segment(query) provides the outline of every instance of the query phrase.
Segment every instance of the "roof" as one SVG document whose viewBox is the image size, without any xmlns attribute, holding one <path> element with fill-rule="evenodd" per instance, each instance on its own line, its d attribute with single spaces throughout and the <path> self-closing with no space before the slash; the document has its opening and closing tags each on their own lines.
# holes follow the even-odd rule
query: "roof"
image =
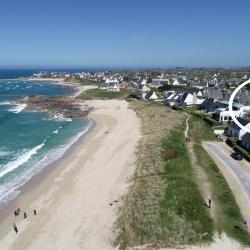
<svg viewBox="0 0 250 250">
<path fill-rule="evenodd" d="M 242 140 L 247 141 L 245 142 L 250 143 L 250 133 L 246 133 L 246 134 L 242 136 Z"/>
<path fill-rule="evenodd" d="M 239 117 L 237 118 L 236 118 L 240 123 L 241 124 L 244 126 L 246 126 L 249 122 L 249 121 L 243 118 Z M 229 124 L 230 127 L 235 129 L 240 130 L 240 127 L 233 121 L 232 120 Z"/>
<path fill-rule="evenodd" d="M 141 90 L 144 92 L 150 91 L 151 89 L 145 85 L 144 84 Z"/>
<path fill-rule="evenodd" d="M 213 88 L 209 87 L 211 88 L 206 88 L 204 92 L 204 97 L 209 98 L 216 99 L 223 98 L 222 92 L 221 92 L 219 88 Z"/>
</svg>

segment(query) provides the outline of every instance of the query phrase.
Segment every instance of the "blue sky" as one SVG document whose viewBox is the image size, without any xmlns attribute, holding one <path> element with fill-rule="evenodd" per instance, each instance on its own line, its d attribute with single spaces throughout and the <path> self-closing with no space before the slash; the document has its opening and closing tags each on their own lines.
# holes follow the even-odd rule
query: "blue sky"
<svg viewBox="0 0 250 250">
<path fill-rule="evenodd" d="M 0 5 L 0 67 L 8 66 L 13 67 L 38 67 L 42 66 L 57 67 L 87 67 L 112 66 L 116 67 L 131 66 L 250 66 L 250 19 L 249 15 L 250 5 L 250 0 L 122 0 L 1 0 Z"/>
</svg>

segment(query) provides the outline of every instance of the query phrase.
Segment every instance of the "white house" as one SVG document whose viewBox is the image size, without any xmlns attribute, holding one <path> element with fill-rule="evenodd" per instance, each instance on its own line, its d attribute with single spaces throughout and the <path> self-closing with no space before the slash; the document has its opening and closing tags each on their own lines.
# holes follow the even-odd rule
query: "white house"
<svg viewBox="0 0 250 250">
<path fill-rule="evenodd" d="M 177 86 L 183 86 L 187 85 L 187 82 L 181 78 L 177 78 L 179 79 L 174 79 L 174 80 L 172 84 L 172 85 Z"/>
<path fill-rule="evenodd" d="M 152 83 L 148 84 L 152 87 L 159 87 L 166 84 L 169 84 L 169 80 L 167 79 L 159 78 L 155 78 L 157 79 L 152 79 Z"/>
<path fill-rule="evenodd" d="M 110 83 L 108 87 L 108 91 L 113 92 L 119 92 L 120 91 L 119 84 L 117 83 Z"/>
<path fill-rule="evenodd" d="M 187 106 L 199 104 L 203 103 L 204 99 L 201 99 L 197 98 L 196 94 L 194 92 L 193 94 L 188 92 L 185 92 L 181 94 L 177 100 L 176 99 L 177 104 L 182 105 L 189 105 Z"/>
<path fill-rule="evenodd" d="M 143 86 L 147 84 L 146 80 L 144 78 L 141 83 L 141 86 Z"/>
<path fill-rule="evenodd" d="M 232 120 L 232 119 L 231 115 L 229 111 L 229 108 L 217 108 L 215 111 L 214 116 L 217 121 L 222 122 L 226 123 Z M 236 118 L 242 118 L 246 113 L 250 111 L 250 106 L 245 106 L 238 104 L 234 104 L 233 107 L 233 113 Z"/>
<path fill-rule="evenodd" d="M 158 98 L 158 97 L 154 91 L 151 96 L 148 98 L 151 100 L 157 100 Z"/>
</svg>

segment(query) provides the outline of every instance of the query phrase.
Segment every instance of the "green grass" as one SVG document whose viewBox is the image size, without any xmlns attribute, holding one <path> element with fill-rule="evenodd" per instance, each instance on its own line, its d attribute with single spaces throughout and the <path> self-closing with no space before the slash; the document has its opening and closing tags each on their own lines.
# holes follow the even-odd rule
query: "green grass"
<svg viewBox="0 0 250 250">
<path fill-rule="evenodd" d="M 174 234 L 179 232 L 186 231 L 187 234 L 185 238 L 187 244 L 193 244 L 204 241 L 212 240 L 214 227 L 212 219 L 210 218 L 204 205 L 204 201 L 200 193 L 193 176 L 193 171 L 186 146 L 185 145 L 183 133 L 179 131 L 172 131 L 171 135 L 163 142 L 163 148 L 166 149 L 175 148 L 177 151 L 178 157 L 167 162 L 166 162 L 164 171 L 165 173 L 164 178 L 166 182 L 166 187 L 164 199 L 161 203 L 160 223 Z"/>
<path fill-rule="evenodd" d="M 210 125 L 202 119 L 196 116 L 192 115 L 189 121 L 189 128 L 190 126 L 189 134 L 193 141 L 198 143 L 202 141 L 218 141 L 218 140 L 214 134 L 212 129 Z"/>
<path fill-rule="evenodd" d="M 103 82 L 101 81 L 94 81 L 86 79 L 80 79 L 79 81 L 81 85 L 97 85 L 97 86 L 101 84 Z"/>
<path fill-rule="evenodd" d="M 90 89 L 80 95 L 78 98 L 83 99 L 125 99 L 129 94 L 133 92 L 132 90 L 122 90 L 118 92 L 111 92 L 106 90 L 96 89 Z"/>
<path fill-rule="evenodd" d="M 250 234 L 241 226 L 242 218 L 239 208 L 231 191 L 228 185 L 223 176 L 216 165 L 206 152 L 201 145 L 194 144 L 194 151 L 200 166 L 205 169 L 209 177 L 210 182 L 212 187 L 213 199 L 215 201 L 217 210 L 216 211 L 216 215 L 217 219 L 216 224 L 217 230 L 220 232 L 224 231 L 230 236 L 245 245 L 250 246 Z M 239 229 L 235 228 L 235 226 L 239 226 Z"/>
<path fill-rule="evenodd" d="M 137 167 L 129 191 L 123 199 L 124 205 L 121 210 L 117 223 L 117 237 L 115 243 L 122 249 L 127 249 L 131 247 L 143 245 L 150 245 L 153 249 L 164 247 L 177 247 L 189 244 L 194 244 L 207 243 L 212 241 L 214 226 L 212 219 L 203 203 L 204 201 L 196 183 L 191 163 L 185 143 L 185 139 L 183 131 L 185 128 L 185 119 L 187 115 L 167 108 L 154 102 L 142 102 L 139 101 L 130 103 L 130 107 L 136 112 L 141 121 L 141 131 L 143 135 L 138 144 L 136 155 L 136 163 Z M 174 148 L 177 150 L 177 158 L 165 161 L 163 156 L 165 151 Z"/>
</svg>

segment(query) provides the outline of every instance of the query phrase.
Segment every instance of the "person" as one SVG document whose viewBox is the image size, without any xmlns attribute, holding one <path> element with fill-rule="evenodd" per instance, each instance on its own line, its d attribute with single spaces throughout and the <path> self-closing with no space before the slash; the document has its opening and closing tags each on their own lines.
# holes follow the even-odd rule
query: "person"
<svg viewBox="0 0 250 250">
<path fill-rule="evenodd" d="M 211 208 L 211 199 L 208 199 L 208 207 Z"/>
<path fill-rule="evenodd" d="M 33 211 L 34 215 L 36 215 L 37 214 L 35 208 Z"/>
<path fill-rule="evenodd" d="M 13 227 L 15 232 L 16 232 L 17 235 L 18 231 L 17 227 L 15 223 L 13 223 Z"/>
<path fill-rule="evenodd" d="M 28 218 L 27 217 L 27 215 L 25 211 L 24 213 L 24 219 Z"/>
</svg>

